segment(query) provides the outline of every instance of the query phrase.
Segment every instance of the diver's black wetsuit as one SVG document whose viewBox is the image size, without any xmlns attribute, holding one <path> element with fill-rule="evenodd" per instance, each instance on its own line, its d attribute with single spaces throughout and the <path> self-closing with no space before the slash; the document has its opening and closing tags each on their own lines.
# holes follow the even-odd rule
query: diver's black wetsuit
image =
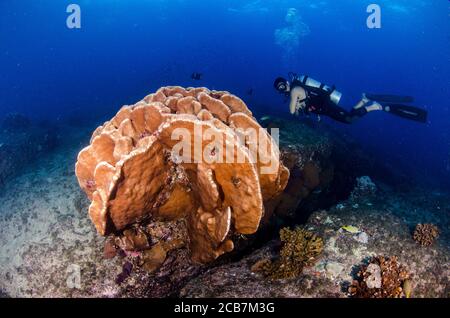
<svg viewBox="0 0 450 318">
<path fill-rule="evenodd" d="M 305 76 L 298 77 L 295 73 L 290 73 L 291 80 L 291 84 L 286 79 L 279 77 L 275 80 L 274 85 L 275 89 L 280 93 L 290 98 L 290 103 L 289 107 L 291 114 L 299 114 L 300 111 L 306 114 L 312 113 L 320 115 L 325 115 L 341 123 L 350 124 L 372 111 L 382 111 L 407 119 L 423 123 L 427 123 L 427 110 L 409 105 L 404 105 L 414 102 L 414 98 L 410 96 L 406 96 L 379 94 L 363 94 L 363 98 L 350 110 L 347 110 L 337 105 L 341 97 L 341 93 L 335 90 L 335 86 L 331 87 Z"/>
<path fill-rule="evenodd" d="M 304 87 L 299 81 L 294 81 L 293 84 L 294 87 L 298 85 L 303 87 L 307 92 L 308 96 L 306 102 L 306 112 L 321 115 L 325 115 L 330 117 L 335 120 L 343 123 L 350 124 L 357 119 L 367 114 L 367 110 L 364 107 L 359 109 L 353 109 L 349 111 L 335 104 L 330 100 L 330 96 L 328 92 L 321 89 L 312 88 L 308 87 L 309 88 Z"/>
</svg>

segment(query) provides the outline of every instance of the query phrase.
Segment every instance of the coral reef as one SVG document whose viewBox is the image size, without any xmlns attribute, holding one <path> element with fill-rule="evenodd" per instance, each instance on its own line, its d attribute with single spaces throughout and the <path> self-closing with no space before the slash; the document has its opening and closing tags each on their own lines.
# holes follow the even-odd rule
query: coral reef
<svg viewBox="0 0 450 318">
<path fill-rule="evenodd" d="M 103 235 L 119 232 L 136 223 L 184 220 L 187 228 L 189 248 L 195 261 L 205 263 L 212 261 L 221 255 L 234 249 L 233 236 L 256 233 L 265 210 L 263 203 L 277 196 L 285 187 L 289 178 L 289 171 L 279 160 L 279 150 L 272 138 L 258 123 L 242 100 L 226 91 L 211 91 L 206 88 L 163 87 L 134 105 L 122 107 L 115 117 L 95 130 L 91 139 L 91 144 L 79 153 L 76 168 L 76 173 L 80 186 L 92 201 L 89 210 L 89 214 L 99 233 Z M 257 137 L 250 134 L 256 131 Z"/>
<path fill-rule="evenodd" d="M 450 214 L 441 212 L 450 209 L 450 195 L 440 195 L 439 207 L 429 208 L 438 202 L 430 196 L 430 189 L 416 189 L 407 193 L 398 192 L 398 188 L 387 186 L 380 187 L 376 194 L 372 197 L 370 202 L 347 200 L 333 207 L 316 211 L 304 222 L 306 228 L 324 239 L 323 252 L 313 266 L 304 268 L 302 274 L 296 278 L 281 280 L 272 280 L 252 271 L 264 266 L 267 261 L 279 257 L 279 242 L 275 240 L 252 252 L 238 261 L 217 266 L 192 279 L 182 290 L 180 295 L 186 297 L 251 297 L 312 298 L 335 297 L 344 298 L 349 297 L 348 289 L 360 268 L 361 260 L 367 261 L 377 255 L 397 255 L 399 263 L 406 265 L 411 277 L 403 282 L 402 286 L 404 297 L 425 298 L 449 298 L 450 287 L 449 230 L 448 226 Z M 434 244 L 427 248 L 417 248 L 417 243 L 411 239 L 410 222 L 418 218 L 433 220 L 441 231 L 439 244 Z M 352 225 L 367 234 L 368 242 L 360 242 L 355 238 L 359 235 L 342 230 L 345 225 Z M 418 198 L 413 202 L 408 198 Z M 373 271 L 375 266 L 369 270 Z"/>
<path fill-rule="evenodd" d="M 162 266 L 151 274 L 141 267 L 144 251 L 125 251 L 115 246 L 115 237 L 105 238 L 96 234 L 95 229 L 86 212 L 90 202 L 80 188 L 73 172 L 73 160 L 91 135 L 91 128 L 65 126 L 62 146 L 42 157 L 23 174 L 17 176 L 1 190 L 0 225 L 0 297 L 190 297 L 348 297 L 348 287 L 354 278 L 352 269 L 363 260 L 375 255 L 398 255 L 398 261 L 407 266 L 414 279 L 403 285 L 405 295 L 409 285 L 414 288 L 411 297 L 420 298 L 450 297 L 450 262 L 448 248 L 450 240 L 450 195 L 447 189 L 419 188 L 404 189 L 380 183 L 376 194 L 367 202 L 342 199 L 334 204 L 314 209 L 312 215 L 305 211 L 304 206 L 312 200 L 321 203 L 345 188 L 346 198 L 353 188 L 355 177 L 369 175 L 377 179 L 384 173 L 378 166 L 369 166 L 361 158 L 361 153 L 346 144 L 347 139 L 340 142 L 336 133 L 327 141 L 329 129 L 322 124 L 316 128 L 309 127 L 306 121 L 283 120 L 284 128 L 280 131 L 281 151 L 292 149 L 300 155 L 293 158 L 299 178 L 305 162 L 312 161 L 323 171 L 328 169 L 330 163 L 334 164 L 335 180 L 328 190 L 320 185 L 322 196 L 317 196 L 316 190 L 303 200 L 297 213 L 308 215 L 301 224 L 324 239 L 324 249 L 314 266 L 304 268 L 300 276 L 292 279 L 272 280 L 251 271 L 251 266 L 261 259 L 277 259 L 280 248 L 279 240 L 263 242 L 233 257 L 226 257 L 208 266 L 192 263 L 188 247 L 169 251 Z M 419 248 L 411 233 L 419 219 L 440 227 L 439 241 L 427 248 Z M 169 225 L 152 222 L 154 229 L 148 237 L 151 247 L 161 241 L 172 242 L 171 236 L 179 233 L 176 229 L 167 231 Z M 351 225 L 368 234 L 369 241 L 365 245 L 355 239 L 357 234 L 339 231 L 345 225 Z M 73 264 L 81 270 L 81 284 L 77 289 L 66 285 Z M 123 271 L 126 262 L 132 263 L 131 273 L 118 285 L 116 279 Z M 104 259 L 105 240 L 112 240 L 105 255 L 114 258 Z M 158 259 L 157 249 L 149 259 Z M 329 160 L 326 156 L 330 147 L 332 156 Z M 242 243 L 236 242 L 235 252 Z M 244 236 L 249 242 L 254 236 Z M 139 228 L 128 227 L 138 233 Z"/>
<path fill-rule="evenodd" d="M 438 227 L 432 224 L 418 224 L 415 229 L 413 235 L 413 239 L 418 243 L 423 246 L 428 246 L 432 245 L 435 240 L 439 235 L 439 231 Z"/>
<path fill-rule="evenodd" d="M 272 262 L 271 260 L 262 260 L 256 263 L 252 268 L 252 271 L 261 272 L 267 277 L 271 279 L 280 279 L 297 277 L 301 274 L 304 267 L 313 265 L 323 248 L 323 240 L 313 233 L 302 228 L 298 227 L 292 231 L 288 228 L 284 228 L 280 230 L 280 238 L 283 244 L 280 253 L 280 258 Z"/>
<path fill-rule="evenodd" d="M 354 280 L 348 291 L 352 297 L 361 298 L 394 298 L 409 297 L 411 292 L 411 279 L 410 275 L 403 265 L 399 264 L 396 257 L 388 257 L 378 256 L 372 258 L 368 265 L 363 265 L 357 274 L 358 279 Z"/>
</svg>

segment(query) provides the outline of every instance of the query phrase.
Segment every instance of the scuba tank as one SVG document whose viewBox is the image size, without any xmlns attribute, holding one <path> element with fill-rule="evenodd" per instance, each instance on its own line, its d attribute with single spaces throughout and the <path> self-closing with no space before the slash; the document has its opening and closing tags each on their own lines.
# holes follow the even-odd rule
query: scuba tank
<svg viewBox="0 0 450 318">
<path fill-rule="evenodd" d="M 329 94 L 330 99 L 334 104 L 338 105 L 341 99 L 342 95 L 342 93 L 336 90 L 335 86 L 331 87 L 326 85 L 322 83 L 307 76 L 301 76 L 299 77 L 294 74 L 296 80 L 298 80 L 306 89 L 310 88 L 317 89 L 324 91 L 328 94 Z"/>
</svg>

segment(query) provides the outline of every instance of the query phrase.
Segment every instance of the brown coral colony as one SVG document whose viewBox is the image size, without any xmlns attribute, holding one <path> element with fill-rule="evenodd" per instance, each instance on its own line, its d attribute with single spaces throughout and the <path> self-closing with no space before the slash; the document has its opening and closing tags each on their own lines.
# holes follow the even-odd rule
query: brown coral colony
<svg viewBox="0 0 450 318">
<path fill-rule="evenodd" d="M 251 234 L 257 231 L 264 212 L 264 201 L 271 199 L 285 188 L 290 171 L 279 162 L 279 149 L 270 135 L 260 127 L 243 101 L 230 93 L 222 91 L 211 91 L 206 88 L 163 87 L 134 105 L 122 107 L 116 116 L 94 131 L 90 144 L 79 153 L 76 168 L 76 173 L 80 186 L 91 200 L 89 215 L 99 233 L 103 235 L 120 232 L 143 220 L 170 221 L 184 220 L 187 228 L 189 246 L 193 260 L 204 263 L 211 261 L 234 248 L 233 236 L 237 234 Z M 256 147 L 257 151 L 252 151 L 247 136 L 243 139 L 240 132 L 249 128 L 257 129 L 259 135 L 256 141 L 263 147 Z M 213 160 L 226 155 L 226 161 Z M 218 138 L 224 142 L 210 144 Z M 202 150 L 198 152 L 197 143 Z"/>
<path fill-rule="evenodd" d="M 378 256 L 372 258 L 369 263 L 369 264 L 361 266 L 360 270 L 357 275 L 358 279 L 354 280 L 348 290 L 351 296 L 358 298 L 396 298 L 409 297 L 410 292 L 408 286 L 410 283 L 411 276 L 404 266 L 398 262 L 396 257 L 390 257 Z"/>
<path fill-rule="evenodd" d="M 435 240 L 439 235 L 439 232 L 438 227 L 432 224 L 418 224 L 415 229 L 413 236 L 414 240 L 418 243 L 423 246 L 428 246 L 432 245 Z"/>
</svg>

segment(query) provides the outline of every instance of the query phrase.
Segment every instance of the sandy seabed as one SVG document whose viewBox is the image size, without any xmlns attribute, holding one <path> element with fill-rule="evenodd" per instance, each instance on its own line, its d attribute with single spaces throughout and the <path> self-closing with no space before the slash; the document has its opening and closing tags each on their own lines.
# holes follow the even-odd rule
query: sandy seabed
<svg viewBox="0 0 450 318">
<path fill-rule="evenodd" d="M 107 296 L 108 291 L 114 294 L 114 274 L 120 268 L 120 264 L 102 259 L 104 238 L 98 236 L 87 215 L 87 208 L 89 203 L 79 187 L 74 172 L 74 164 L 81 145 L 80 141 L 80 146 L 64 145 L 38 162 L 27 168 L 24 173 L 8 182 L 0 197 L 0 289 L 9 297 L 65 297 L 88 296 Z M 72 137 L 76 140 L 80 139 L 80 135 Z"/>
</svg>

